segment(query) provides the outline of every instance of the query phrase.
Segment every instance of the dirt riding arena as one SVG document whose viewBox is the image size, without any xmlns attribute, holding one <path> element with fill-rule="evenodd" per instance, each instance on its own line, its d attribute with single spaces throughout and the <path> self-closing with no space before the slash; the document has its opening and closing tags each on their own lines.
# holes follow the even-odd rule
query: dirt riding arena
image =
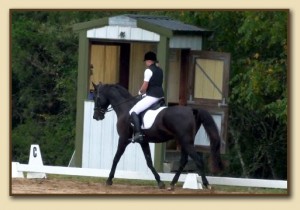
<svg viewBox="0 0 300 210">
<path fill-rule="evenodd" d="M 66 180 L 52 179 L 48 180 L 46 179 L 42 180 L 22 179 L 12 179 L 12 194 L 92 194 L 90 195 L 99 194 L 111 194 L 118 195 L 125 194 L 132 195 L 167 194 L 204 194 L 211 193 L 210 190 L 200 190 L 182 189 L 182 187 L 177 187 L 174 191 L 170 191 L 166 189 L 159 189 L 155 186 L 145 186 L 130 184 L 120 184 L 116 183 L 111 186 L 106 186 L 105 183 L 87 182 L 83 182 L 76 180 Z"/>
<path fill-rule="evenodd" d="M 206 189 L 202 190 L 184 189 L 180 186 L 178 186 L 172 191 L 165 189 L 159 189 L 153 185 L 134 184 L 130 183 L 129 184 L 119 183 L 115 183 L 111 186 L 106 186 L 104 181 L 99 182 L 94 180 L 91 181 L 87 180 L 67 179 L 52 178 L 50 179 L 17 179 L 13 178 L 11 182 L 11 195 L 72 195 L 76 194 L 81 195 L 162 195 L 160 194 L 167 195 L 236 195 L 259 194 L 268 194 L 271 192 L 266 192 L 262 192 L 258 190 L 253 190 L 245 189 L 247 190 L 237 189 L 223 189 L 217 186 L 213 186 L 210 190 Z M 286 193 L 285 191 L 281 192 L 276 192 L 276 194 Z M 272 194 L 275 192 L 270 193 Z"/>
</svg>

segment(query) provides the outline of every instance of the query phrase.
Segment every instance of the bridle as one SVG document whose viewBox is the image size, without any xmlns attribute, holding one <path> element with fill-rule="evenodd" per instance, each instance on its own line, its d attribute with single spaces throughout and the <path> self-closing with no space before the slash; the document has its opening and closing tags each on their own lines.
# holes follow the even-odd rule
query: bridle
<svg viewBox="0 0 300 210">
<path fill-rule="evenodd" d="M 99 112 L 104 115 L 105 113 L 113 111 L 114 109 L 115 108 L 123 104 L 135 99 L 142 96 L 139 95 L 136 95 L 132 97 L 128 99 L 127 99 L 120 103 L 114 106 L 112 104 L 111 107 L 105 109 L 101 107 L 96 107 L 95 105 L 94 110 L 95 111 Z"/>
<path fill-rule="evenodd" d="M 109 112 L 113 110 L 113 108 L 109 108 L 105 109 L 100 107 L 94 107 L 94 111 L 100 112 L 102 114 L 106 114 L 104 113 Z"/>
</svg>

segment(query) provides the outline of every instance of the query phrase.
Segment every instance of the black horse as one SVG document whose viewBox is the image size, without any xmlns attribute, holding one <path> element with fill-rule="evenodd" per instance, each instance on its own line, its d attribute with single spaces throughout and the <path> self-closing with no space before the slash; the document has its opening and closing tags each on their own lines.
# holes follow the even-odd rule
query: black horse
<svg viewBox="0 0 300 210">
<path fill-rule="evenodd" d="M 170 184 L 170 189 L 173 189 L 178 180 L 180 175 L 188 161 L 188 155 L 194 160 L 198 170 L 198 173 L 202 178 L 203 185 L 208 189 L 209 185 L 205 175 L 203 160 L 199 156 L 194 147 L 194 140 L 196 132 L 203 123 L 203 125 L 210 139 L 212 171 L 216 172 L 223 170 L 223 164 L 220 155 L 220 138 L 217 127 L 211 116 L 207 111 L 200 109 L 192 111 L 194 110 L 189 107 L 181 106 L 173 106 L 163 109 L 157 116 L 154 123 L 150 129 L 143 130 L 145 142 L 140 143 L 142 149 L 148 166 L 154 175 L 160 189 L 165 188 L 165 184 L 160 179 L 159 175 L 153 166 L 150 150 L 148 142 L 157 143 L 162 143 L 175 138 L 181 146 L 181 153 L 180 166 L 173 179 Z M 132 136 L 133 132 L 129 117 L 129 111 L 131 108 L 138 100 L 137 98 L 132 96 L 126 89 L 119 85 L 102 85 L 101 83 L 97 85 L 94 84 L 94 101 L 95 105 L 93 118 L 97 120 L 103 120 L 108 109 L 110 104 L 115 111 L 118 119 L 117 124 L 117 129 L 119 136 L 118 148 L 117 149 L 109 176 L 106 182 L 107 185 L 112 185 L 115 172 L 117 165 L 127 146 L 131 143 L 129 140 Z"/>
</svg>

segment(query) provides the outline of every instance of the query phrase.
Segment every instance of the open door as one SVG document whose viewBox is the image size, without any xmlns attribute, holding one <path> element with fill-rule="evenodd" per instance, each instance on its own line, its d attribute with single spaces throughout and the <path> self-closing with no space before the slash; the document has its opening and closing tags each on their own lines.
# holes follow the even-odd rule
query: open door
<svg viewBox="0 0 300 210">
<path fill-rule="evenodd" d="M 92 82 L 96 83 L 100 82 L 105 83 L 117 83 L 119 80 L 119 69 L 120 51 L 120 47 L 116 45 L 110 45 L 92 44 L 91 47 L 91 58 L 90 56 L 91 62 L 90 89 L 94 89 L 93 88 Z"/>
<path fill-rule="evenodd" d="M 227 137 L 228 111 L 227 101 L 229 88 L 230 55 L 229 53 L 198 51 L 191 51 L 190 54 L 190 72 L 189 70 L 187 105 L 196 108 L 203 108 L 211 113 L 218 127 L 222 140 L 221 153 L 225 153 Z M 195 140 L 196 147 L 200 150 L 209 151 L 210 142 L 202 125 L 197 134 Z"/>
<path fill-rule="evenodd" d="M 126 43 L 117 43 L 113 44 L 109 43 L 92 43 L 90 46 L 90 73 L 89 90 L 92 91 L 93 87 L 92 82 L 96 83 L 101 82 L 105 84 L 119 84 L 128 89 L 129 74 L 130 44 Z"/>
</svg>

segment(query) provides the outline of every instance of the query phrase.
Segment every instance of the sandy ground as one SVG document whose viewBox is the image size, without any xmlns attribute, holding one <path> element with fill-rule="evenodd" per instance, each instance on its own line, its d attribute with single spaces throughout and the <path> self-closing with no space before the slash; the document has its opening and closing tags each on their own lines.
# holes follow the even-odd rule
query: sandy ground
<svg viewBox="0 0 300 210">
<path fill-rule="evenodd" d="M 287 190 L 281 190 L 257 188 L 237 187 L 212 186 L 212 189 L 195 190 L 191 189 L 183 189 L 182 186 L 176 186 L 175 190 L 162 189 L 158 189 L 155 182 L 151 185 L 143 183 L 136 184 L 136 182 L 124 182 L 115 181 L 112 186 L 106 186 L 104 181 L 102 181 L 91 179 L 84 180 L 71 178 L 58 178 L 36 179 L 17 179 L 15 178 L 11 180 L 10 194 L 13 196 L 24 195 L 92 195 L 96 196 L 101 195 L 124 195 L 147 196 L 158 196 L 162 195 L 171 196 L 177 195 L 188 196 L 216 196 L 220 195 L 230 196 L 243 195 L 241 196 L 258 195 L 281 195 L 285 196 L 289 194 Z M 167 183 L 165 187 L 169 187 Z"/>
<path fill-rule="evenodd" d="M 178 186 L 172 191 L 165 189 L 159 189 L 154 186 L 145 186 L 130 184 L 114 184 L 111 186 L 107 186 L 103 183 L 91 182 L 84 182 L 76 180 L 45 179 L 12 179 L 11 186 L 11 195 L 37 195 L 62 194 L 95 195 L 148 195 L 162 195 L 160 194 L 169 195 L 196 195 L 200 194 L 204 195 L 213 194 L 223 194 L 227 192 L 218 191 L 213 189 L 210 190 L 206 189 L 202 190 L 184 189 Z M 231 192 L 234 193 L 240 193 L 238 192 Z"/>
</svg>

